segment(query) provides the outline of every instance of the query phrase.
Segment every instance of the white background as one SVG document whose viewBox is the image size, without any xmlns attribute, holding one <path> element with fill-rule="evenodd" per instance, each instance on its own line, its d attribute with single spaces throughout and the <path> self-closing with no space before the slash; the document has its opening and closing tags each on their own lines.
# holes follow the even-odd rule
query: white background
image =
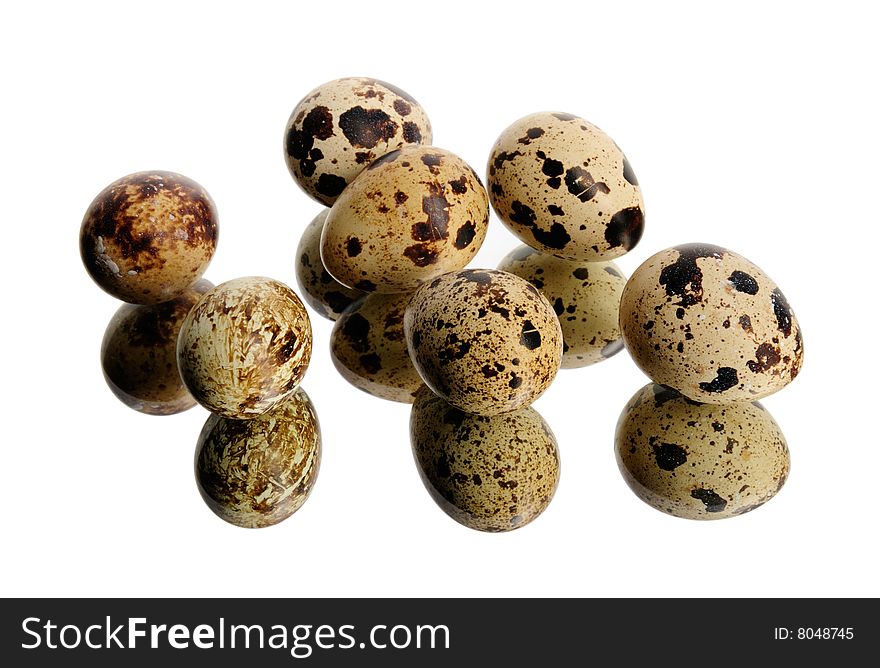
<svg viewBox="0 0 880 668">
<path fill-rule="evenodd" d="M 877 596 L 878 423 L 877 412 L 878 123 L 876 21 L 865 3 L 737 3 L 724 10 L 711 3 L 453 2 L 151 3 L 13 3 L 0 23 L 2 218 L 2 528 L 0 591 L 3 595 L 200 596 Z M 294 185 L 281 157 L 284 126 L 293 105 L 315 85 L 350 74 L 381 78 L 404 88 L 425 106 L 434 125 L 436 144 L 457 152 L 483 174 L 490 146 L 509 122 L 537 110 L 563 110 L 584 116 L 604 129 L 624 148 L 643 187 L 647 214 L 643 241 L 618 263 L 628 273 L 661 248 L 690 241 L 708 241 L 738 251 L 766 270 L 781 286 L 804 327 L 805 370 L 791 386 L 764 401 L 787 435 L 794 465 L 788 484 L 770 504 L 738 519 L 701 523 L 667 517 L 639 501 L 622 481 L 613 456 L 613 431 L 621 407 L 647 380 L 624 353 L 598 366 L 563 372 L 536 405 L 557 434 L 564 467 L 558 493 L 545 514 L 524 529 L 500 536 L 477 533 L 455 524 L 433 504 L 417 475 L 408 440 L 408 406 L 370 398 L 345 383 L 332 368 L 327 349 L 331 323 L 312 314 L 316 348 L 304 385 L 318 408 L 324 435 L 324 461 L 313 495 L 296 515 L 274 528 L 246 531 L 221 522 L 202 503 L 192 475 L 193 446 L 207 413 L 200 407 L 175 417 L 151 418 L 126 409 L 104 385 L 98 358 L 101 336 L 118 304 L 91 282 L 78 257 L 78 229 L 88 203 L 107 183 L 130 172 L 154 168 L 181 172 L 204 184 L 219 206 L 221 231 L 219 249 L 205 277 L 216 283 L 241 275 L 264 274 L 294 285 L 294 254 L 300 232 L 321 208 Z M 496 219 L 475 266 L 492 266 L 518 242 Z"/>
</svg>

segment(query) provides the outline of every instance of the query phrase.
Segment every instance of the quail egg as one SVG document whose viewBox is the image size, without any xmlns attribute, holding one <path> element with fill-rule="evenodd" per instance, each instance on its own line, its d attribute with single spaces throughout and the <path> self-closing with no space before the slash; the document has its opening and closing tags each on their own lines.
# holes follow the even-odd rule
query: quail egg
<svg viewBox="0 0 880 668">
<path fill-rule="evenodd" d="M 293 392 L 306 372 L 312 349 L 312 331 L 306 310 L 294 291 L 276 280 L 262 277 L 244 277 L 222 283 L 201 297 L 182 323 L 177 345 L 177 357 L 182 378 L 194 398 L 207 409 L 224 417 L 244 419 L 253 418 L 270 410 Z"/>
<path fill-rule="evenodd" d="M 344 285 L 369 292 L 405 292 L 415 290 L 420 284 L 444 273 L 460 269 L 469 263 L 483 243 L 488 226 L 488 202 L 486 193 L 478 177 L 465 162 L 450 152 L 432 146 L 410 146 L 390 153 L 378 159 L 350 185 L 331 208 L 324 226 L 321 244 L 321 255 L 328 272 Z"/>
<path fill-rule="evenodd" d="M 528 281 L 542 292 L 551 304 L 560 322 L 563 338 L 563 351 L 561 368 L 578 368 L 590 365 L 613 356 L 623 348 L 618 321 L 620 298 L 627 278 L 613 262 L 589 262 L 567 260 L 536 251 L 529 246 L 523 245 L 510 252 L 498 265 L 498 269 L 515 274 Z"/>
<path fill-rule="evenodd" d="M 295 107 L 289 119 L 285 133 L 285 156 L 288 168 L 294 179 L 306 193 L 323 204 L 330 206 L 345 188 L 360 172 L 377 158 L 404 145 L 432 143 L 432 131 L 428 117 L 418 102 L 405 92 L 390 84 L 375 79 L 351 77 L 327 82 L 307 94 Z"/>
<path fill-rule="evenodd" d="M 206 269 L 215 251 L 218 235 L 217 222 L 218 218 L 214 203 L 203 187 L 180 174 L 159 171 L 135 173 L 117 180 L 106 188 L 93 200 L 84 217 L 80 232 L 80 251 L 86 270 L 100 287 L 113 296 L 126 302 L 149 305 L 173 299 L 197 281 Z"/>
<path fill-rule="evenodd" d="M 424 385 L 408 354 L 403 328 L 404 313 L 410 298 L 410 293 L 383 294 L 371 293 L 357 301 L 344 311 L 335 324 L 330 339 L 331 357 L 336 368 L 345 379 L 356 387 L 376 397 L 406 403 L 412 403 L 416 391 Z"/>
<path fill-rule="evenodd" d="M 297 251 L 296 272 L 297 283 L 306 301 L 318 314 L 331 320 L 336 320 L 347 307 L 366 293 L 342 285 L 327 272 L 320 257 L 320 240 L 323 227 L 329 209 L 325 209 L 313 219 L 303 232 Z"/>
<path fill-rule="evenodd" d="M 227 522 L 245 528 L 259 528 L 274 525 L 288 518 L 302 506 L 311 492 L 319 469 L 321 454 L 321 439 L 318 418 L 311 400 L 301 388 L 297 388 L 292 395 L 263 415 L 250 420 L 233 420 L 214 415 L 209 416 L 198 438 L 195 460 L 195 474 L 201 496 L 212 511 Z"/>
<path fill-rule="evenodd" d="M 528 524 L 544 511 L 552 499 L 558 484 L 560 460 L 555 437 L 547 424 L 537 411 L 530 408 L 492 417 L 468 414 L 447 403 L 424 388 L 418 394 L 412 409 L 410 424 L 411 444 L 420 476 L 433 499 L 451 517 L 468 528 L 491 532 L 510 531 Z"/>
<path fill-rule="evenodd" d="M 174 299 L 154 305 L 123 304 L 117 311 L 106 328 L 101 348 L 101 363 L 106 382 L 118 399 L 134 410 L 151 415 L 170 415 L 188 410 L 196 403 L 182 382 L 177 366 L 176 349 L 177 337 L 184 318 L 202 295 L 214 286 L 209 282 L 202 279 Z"/>
<path fill-rule="evenodd" d="M 473 269 L 446 274 L 426 284 L 415 293 L 405 312 L 404 327 L 408 349 L 418 372 L 429 388 L 455 406 L 469 413 L 490 416 L 513 411 L 528 406 L 547 389 L 560 367 L 562 351 L 562 334 L 559 322 L 549 302 L 534 286 L 518 276 L 498 270 Z"/>
<path fill-rule="evenodd" d="M 803 342 L 799 324 L 787 300 L 779 288 L 760 268 L 736 253 L 710 244 L 686 244 L 659 252 L 643 263 L 629 279 L 621 299 L 620 324 L 626 346 L 636 363 L 654 382 L 672 387 L 694 401 L 719 404 L 759 399 L 780 390 L 799 374 L 803 357 Z"/>
<path fill-rule="evenodd" d="M 540 112 L 522 118 L 506 129 L 493 146 L 488 164 L 488 185 L 491 204 L 502 221 L 525 243 L 543 252 L 574 260 L 586 261 L 611 260 L 631 250 L 641 238 L 644 224 L 644 205 L 641 191 L 631 166 L 616 143 L 597 127 L 577 116 L 558 112 Z"/>
<path fill-rule="evenodd" d="M 654 384 L 648 384 L 635 394 L 621 414 L 615 437 L 617 462 L 625 480 L 636 495 L 654 508 L 675 516 L 692 519 L 719 519 L 743 514 L 756 508 L 772 498 L 785 483 L 790 467 L 789 451 L 784 436 L 770 414 L 758 403 L 742 403 L 727 405 L 701 404 L 688 399 L 674 390 Z"/>
</svg>

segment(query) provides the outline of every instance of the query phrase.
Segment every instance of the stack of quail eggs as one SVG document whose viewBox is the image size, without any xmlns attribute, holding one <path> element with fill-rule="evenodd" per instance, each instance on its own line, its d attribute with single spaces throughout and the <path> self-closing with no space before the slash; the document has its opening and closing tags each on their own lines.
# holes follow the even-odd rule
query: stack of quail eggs
<svg viewBox="0 0 880 668">
<path fill-rule="evenodd" d="M 269 526 L 287 518 L 303 504 L 312 488 L 320 461 L 320 430 L 313 405 L 299 385 L 309 363 L 312 345 L 309 317 L 297 295 L 283 283 L 264 277 L 248 277 L 231 280 L 215 287 L 201 277 L 215 251 L 218 234 L 216 207 L 205 189 L 184 176 L 168 172 L 141 172 L 121 178 L 104 189 L 88 208 L 80 230 L 80 252 L 88 272 L 103 290 L 128 303 L 120 307 L 107 327 L 101 348 L 101 363 L 107 383 L 116 396 L 134 410 L 153 415 L 169 415 L 187 410 L 198 402 L 212 412 L 197 440 L 196 479 L 203 499 L 215 513 L 232 524 L 245 527 Z"/>
<path fill-rule="evenodd" d="M 781 290 L 760 268 L 738 254 L 711 244 L 697 243 L 678 246 L 656 253 L 636 270 L 624 289 L 620 307 L 621 330 L 629 353 L 652 382 L 637 392 L 624 408 L 616 430 L 616 458 L 624 478 L 634 492 L 650 505 L 674 516 L 698 519 L 718 519 L 746 513 L 771 499 L 785 483 L 791 463 L 786 441 L 774 419 L 757 400 L 782 389 L 798 375 L 803 361 L 803 341 L 799 324 Z"/>
<path fill-rule="evenodd" d="M 599 363 L 625 348 L 652 381 L 626 404 L 616 431 L 617 460 L 624 479 L 639 497 L 659 510 L 681 517 L 712 519 L 741 514 L 772 498 L 786 480 L 790 460 L 785 440 L 773 419 L 756 400 L 786 386 L 799 372 L 804 348 L 798 322 L 779 288 L 761 270 L 736 253 L 708 244 L 681 245 L 652 256 L 628 280 L 613 260 L 635 247 L 643 234 L 644 204 L 636 175 L 620 147 L 594 124 L 569 113 L 543 112 L 523 117 L 503 131 L 490 151 L 485 186 L 473 168 L 453 152 L 432 145 L 432 125 L 420 104 L 403 90 L 376 79 L 346 78 L 325 83 L 307 94 L 292 111 L 283 137 L 287 167 L 297 184 L 324 207 L 304 229 L 296 253 L 296 279 L 305 302 L 319 315 L 334 321 L 329 348 L 334 365 L 345 380 L 374 397 L 411 404 L 410 435 L 416 467 L 430 495 L 449 516 L 469 528 L 492 532 L 515 530 L 535 519 L 549 505 L 559 481 L 559 448 L 548 423 L 530 406 L 550 386 L 558 371 Z M 203 499 L 218 516 L 241 527 L 273 525 L 294 513 L 307 498 L 318 470 L 321 442 L 315 409 L 299 385 L 309 363 L 313 340 L 308 315 L 297 294 L 281 282 L 261 277 L 238 278 L 215 287 L 200 278 L 216 246 L 216 210 L 205 190 L 185 177 L 168 173 L 140 173 L 119 180 L 96 197 L 83 222 L 80 247 L 86 267 L 101 287 L 128 303 L 112 319 L 102 347 L 102 363 L 110 389 L 131 408 L 153 414 L 179 413 L 198 402 L 211 412 L 197 443 L 196 477 Z M 491 208 L 522 244 L 492 268 L 467 268 L 486 238 Z"/>
</svg>

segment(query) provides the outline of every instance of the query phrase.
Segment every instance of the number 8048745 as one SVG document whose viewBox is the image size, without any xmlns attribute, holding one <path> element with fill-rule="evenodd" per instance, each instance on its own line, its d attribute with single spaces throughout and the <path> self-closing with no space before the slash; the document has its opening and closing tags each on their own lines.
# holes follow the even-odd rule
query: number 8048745
<svg viewBox="0 0 880 668">
<path fill-rule="evenodd" d="M 854 637 L 854 627 L 800 627 L 796 629 L 791 629 L 784 627 L 778 627 L 774 629 L 774 639 L 798 639 L 802 640 L 821 639 L 827 640 L 838 639 L 852 640 Z"/>
</svg>

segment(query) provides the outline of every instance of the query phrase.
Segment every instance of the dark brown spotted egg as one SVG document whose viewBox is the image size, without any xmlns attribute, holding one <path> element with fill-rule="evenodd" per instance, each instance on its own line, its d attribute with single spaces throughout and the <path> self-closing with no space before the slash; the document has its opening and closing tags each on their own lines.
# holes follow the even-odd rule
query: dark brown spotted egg
<svg viewBox="0 0 880 668">
<path fill-rule="evenodd" d="M 325 83 L 307 94 L 295 107 L 289 119 L 285 133 L 285 157 L 291 175 L 305 192 L 321 203 L 330 206 L 354 178 L 378 157 L 407 144 L 430 144 L 432 140 L 431 125 L 425 112 L 418 102 L 405 92 L 390 84 L 371 78 L 344 78 Z"/>
<path fill-rule="evenodd" d="M 262 277 L 244 277 L 222 283 L 201 297 L 182 323 L 177 345 L 177 357 L 182 378 L 194 398 L 211 412 L 230 418 L 249 419 L 265 413 L 292 394 L 306 372 L 312 349 L 311 325 L 305 308 L 293 290 L 276 280 Z"/>
<path fill-rule="evenodd" d="M 543 252 L 574 260 L 591 261 L 614 259 L 632 249 L 643 235 L 644 207 L 641 191 L 631 166 L 617 144 L 596 126 L 572 114 L 556 112 L 540 112 L 522 118 L 506 129 L 493 146 L 488 164 L 488 186 L 491 203 L 498 216 L 523 242 Z"/>
<path fill-rule="evenodd" d="M 755 400 L 781 390 L 799 374 L 803 357 L 803 343 L 799 324 L 787 300 L 777 285 L 758 267 L 738 254 L 710 244 L 688 244 L 661 251 L 645 261 L 629 279 L 621 298 L 620 325 L 626 346 L 636 363 L 654 382 L 672 387 L 695 401 L 720 404 Z"/>
<path fill-rule="evenodd" d="M 498 269 L 515 274 L 528 281 L 544 294 L 553 307 L 561 325 L 563 340 L 562 368 L 580 368 L 611 357 L 623 348 L 618 321 L 620 298 L 626 282 L 625 276 L 613 262 L 589 262 L 567 260 L 536 251 L 524 245 L 513 250 L 499 264 Z"/>
<path fill-rule="evenodd" d="M 362 290 L 391 293 L 415 290 L 420 284 L 444 273 L 460 269 L 467 265 L 481 246 L 488 228 L 488 201 L 486 193 L 476 173 L 460 158 L 448 151 L 430 146 L 410 146 L 390 153 L 377 160 L 350 185 L 331 208 L 324 226 L 320 254 L 329 273 L 345 285 Z"/>
<path fill-rule="evenodd" d="M 154 305 L 121 305 L 106 328 L 101 348 L 101 363 L 106 382 L 117 398 L 132 409 L 151 415 L 168 415 L 182 412 L 197 404 L 183 383 L 178 370 L 176 351 L 178 334 L 185 317 L 201 296 L 214 286 L 203 278 L 174 299 Z"/>
<path fill-rule="evenodd" d="M 335 324 L 330 339 L 331 357 L 336 368 L 348 382 L 367 393 L 380 398 L 406 403 L 412 403 L 416 391 L 424 385 L 411 360 L 407 349 L 403 325 L 405 310 L 412 293 L 400 293 L 390 294 L 372 293 L 357 301 L 344 311 Z"/>
<path fill-rule="evenodd" d="M 408 348 L 416 369 L 429 388 L 455 406 L 469 413 L 491 416 L 518 410 L 531 404 L 547 389 L 559 369 L 562 355 L 562 334 L 559 322 L 549 302 L 534 286 L 518 276 L 498 270 L 474 269 L 446 274 L 426 284 L 415 293 L 405 312 L 404 327 Z"/>
<path fill-rule="evenodd" d="M 774 496 L 785 483 L 790 467 L 789 451 L 784 436 L 770 414 L 758 403 L 716 405 L 693 402 L 670 388 L 649 384 L 634 395 L 621 414 L 616 433 L 616 458 L 624 479 L 637 496 L 654 508 L 675 516 L 692 519 L 719 519 L 743 514 L 760 506 Z"/>
<path fill-rule="evenodd" d="M 347 307 L 366 293 L 344 286 L 334 279 L 326 270 L 320 256 L 320 241 L 323 228 L 329 209 L 325 209 L 313 219 L 303 232 L 297 249 L 296 272 L 297 283 L 307 304 L 315 310 L 318 314 L 331 320 L 336 320 Z"/>
<path fill-rule="evenodd" d="M 274 525 L 288 518 L 302 506 L 311 492 L 319 470 L 321 455 L 321 439 L 318 418 L 311 400 L 302 389 L 298 387 L 291 396 L 263 415 L 250 420 L 233 420 L 214 415 L 209 416 L 198 438 L 195 460 L 196 479 L 201 496 L 212 511 L 227 522 L 245 528 L 259 528 Z"/>
<path fill-rule="evenodd" d="M 486 532 L 501 532 L 521 528 L 539 516 L 548 506 L 557 488 L 560 470 L 560 460 L 555 437 L 547 424 L 537 411 L 530 408 L 492 417 L 467 414 L 425 389 L 419 392 L 411 412 L 410 426 L 411 444 L 420 476 L 433 499 L 450 517 L 467 527 Z"/>
<path fill-rule="evenodd" d="M 80 232 L 81 257 L 88 272 L 99 286 L 117 299 L 136 304 L 153 304 L 173 299 L 198 280 L 206 269 L 215 251 L 218 235 L 217 222 L 218 218 L 214 203 L 203 187 L 186 177 L 169 172 L 157 171 L 131 174 L 112 183 L 93 200 L 84 217 Z"/>
</svg>

